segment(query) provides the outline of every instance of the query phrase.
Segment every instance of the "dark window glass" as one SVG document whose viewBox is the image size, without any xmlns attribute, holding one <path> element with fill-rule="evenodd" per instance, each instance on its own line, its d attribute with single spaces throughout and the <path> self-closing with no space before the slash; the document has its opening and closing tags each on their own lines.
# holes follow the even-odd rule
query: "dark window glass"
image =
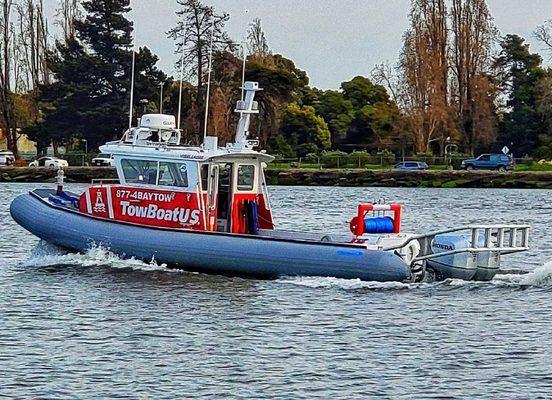
<svg viewBox="0 0 552 400">
<path fill-rule="evenodd" d="M 163 186 L 184 187 L 188 187 L 188 181 L 187 168 L 186 164 L 163 162 L 159 162 L 159 180 L 158 185 Z"/>
<path fill-rule="evenodd" d="M 238 190 L 243 191 L 250 191 L 254 189 L 255 166 L 251 165 L 239 165 L 238 170 L 238 179 L 237 186 Z"/>
<path fill-rule="evenodd" d="M 201 178 L 202 190 L 207 192 L 208 188 L 209 166 L 208 164 L 207 164 L 205 164 L 201 166 L 200 174 L 201 172 Z"/>
<path fill-rule="evenodd" d="M 141 160 L 129 160 L 125 159 L 121 161 L 121 165 L 125 179 L 126 183 L 131 183 L 155 185 L 157 178 L 157 161 Z"/>
</svg>

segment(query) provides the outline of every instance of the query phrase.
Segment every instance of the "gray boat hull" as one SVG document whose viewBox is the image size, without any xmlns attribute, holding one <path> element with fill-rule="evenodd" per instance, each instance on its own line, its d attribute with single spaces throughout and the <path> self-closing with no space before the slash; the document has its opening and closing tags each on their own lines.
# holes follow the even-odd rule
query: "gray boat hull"
<svg viewBox="0 0 552 400">
<path fill-rule="evenodd" d="M 362 247 L 344 244 L 277 239 L 261 236 L 228 234 L 212 232 L 180 231 L 143 227 L 93 218 L 49 204 L 32 194 L 23 194 L 14 199 L 10 208 L 13 219 L 24 228 L 36 236 L 52 244 L 74 251 L 86 251 L 93 245 L 101 245 L 124 257 L 133 257 L 148 261 L 152 259 L 175 268 L 210 273 L 255 276 L 269 278 L 284 276 L 315 276 L 374 281 L 404 281 L 410 279 L 411 273 L 409 266 L 398 256 L 393 253 L 366 249 Z"/>
</svg>

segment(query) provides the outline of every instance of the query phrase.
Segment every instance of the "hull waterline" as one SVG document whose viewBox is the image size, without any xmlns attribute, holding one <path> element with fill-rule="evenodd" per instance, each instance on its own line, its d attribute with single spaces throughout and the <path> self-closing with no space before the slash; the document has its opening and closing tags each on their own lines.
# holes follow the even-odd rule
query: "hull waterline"
<svg viewBox="0 0 552 400">
<path fill-rule="evenodd" d="M 118 255 L 146 260 L 154 259 L 171 267 L 202 272 L 268 277 L 291 276 L 314 276 L 359 279 L 367 281 L 404 281 L 410 279 L 410 269 L 401 258 L 392 253 L 336 244 L 284 240 L 248 235 L 238 235 L 204 232 L 177 231 L 142 227 L 92 218 L 49 205 L 29 193 L 17 197 L 11 204 L 10 211 L 13 218 L 17 223 L 36 236 L 50 243 L 74 251 L 85 251 L 93 245 L 103 245 Z"/>
</svg>

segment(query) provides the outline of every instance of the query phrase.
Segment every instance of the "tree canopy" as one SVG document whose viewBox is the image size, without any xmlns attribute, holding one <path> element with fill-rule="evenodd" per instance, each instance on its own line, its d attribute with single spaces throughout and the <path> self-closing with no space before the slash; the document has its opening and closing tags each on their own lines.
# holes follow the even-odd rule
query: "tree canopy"
<svg viewBox="0 0 552 400">
<path fill-rule="evenodd" d="M 539 96 L 543 91 L 545 79 L 552 76 L 551 70 L 542 69 L 542 58 L 537 54 L 531 53 L 528 45 L 523 38 L 516 35 L 508 35 L 501 41 L 501 51 L 495 62 L 497 69 L 504 71 L 501 77 L 501 86 L 507 98 L 504 109 L 503 118 L 500 124 L 500 139 L 520 155 L 532 154 L 539 145 L 539 136 L 550 134 L 549 127 L 546 123 L 546 114 L 549 110 L 545 106 L 539 110 L 543 105 L 544 98 Z"/>
<path fill-rule="evenodd" d="M 345 151 L 366 150 L 374 153 L 386 150 L 405 153 L 443 153 L 447 141 L 454 141 L 462 152 L 495 151 L 507 145 L 518 155 L 552 157 L 552 71 L 543 66 L 542 56 L 532 52 L 523 38 L 507 34 L 500 41 L 486 0 L 412 0 L 409 16 L 410 25 L 404 36 L 404 46 L 397 66 L 379 65 L 371 77 L 355 76 L 335 89 L 323 90 L 310 86 L 309 76 L 293 60 L 272 51 L 260 19 L 255 19 L 249 27 L 246 44 L 240 49 L 225 30 L 230 16 L 201 0 L 177 0 L 177 23 L 166 35 L 174 40 L 178 61 L 176 78 L 169 77 L 157 67 L 158 57 L 147 47 L 133 49 L 133 23 L 128 18 L 131 0 L 82 0 L 60 0 L 60 13 L 63 38 L 49 46 L 41 2 L 33 0 L 12 0 L 3 4 L 0 21 L 0 125 L 15 153 L 21 129 L 37 142 L 41 152 L 51 144 L 78 147 L 82 138 L 93 148 L 120 136 L 128 125 L 132 59 L 134 53 L 136 71 L 133 113 L 137 119 L 143 112 L 159 112 L 159 89 L 163 87 L 163 112 L 177 114 L 180 100 L 182 105 L 179 117 L 185 142 L 196 145 L 202 138 L 211 38 L 213 43 L 210 105 L 207 126 L 208 134 L 216 135 L 223 144 L 233 140 L 237 122 L 235 103 L 241 96 L 243 56 L 247 57 L 245 80 L 257 81 L 264 90 L 257 94 L 260 115 L 251 122 L 251 135 L 277 154 L 288 156 L 335 150 Z M 548 49 L 552 30 L 550 21 L 545 21 L 534 33 Z"/>
<path fill-rule="evenodd" d="M 74 138 L 86 139 L 91 146 L 97 146 L 121 135 L 123 128 L 127 125 L 130 102 L 130 78 L 132 54 L 132 24 L 124 15 L 130 11 L 130 0 L 91 0 L 81 3 L 87 17 L 75 23 L 76 36 L 56 43 L 56 49 L 48 56 L 48 65 L 54 78 L 54 83 L 41 86 L 39 101 L 43 104 L 43 120 L 28 129 L 29 136 L 38 142 L 40 149 L 52 142 L 60 144 Z M 166 75 L 154 66 L 159 60 L 148 48 L 141 48 L 136 54 L 136 64 L 135 109 L 141 98 L 155 99 L 160 83 L 167 80 Z"/>
</svg>

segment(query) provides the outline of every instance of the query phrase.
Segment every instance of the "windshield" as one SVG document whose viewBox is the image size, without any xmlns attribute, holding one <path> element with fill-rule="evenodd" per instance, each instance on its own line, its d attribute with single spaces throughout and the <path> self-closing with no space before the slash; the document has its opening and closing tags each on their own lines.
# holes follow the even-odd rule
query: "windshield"
<svg viewBox="0 0 552 400">
<path fill-rule="evenodd" d="M 109 154 L 100 154 L 96 157 L 98 158 L 105 159 L 110 159 L 111 157 L 111 155 Z"/>
</svg>

